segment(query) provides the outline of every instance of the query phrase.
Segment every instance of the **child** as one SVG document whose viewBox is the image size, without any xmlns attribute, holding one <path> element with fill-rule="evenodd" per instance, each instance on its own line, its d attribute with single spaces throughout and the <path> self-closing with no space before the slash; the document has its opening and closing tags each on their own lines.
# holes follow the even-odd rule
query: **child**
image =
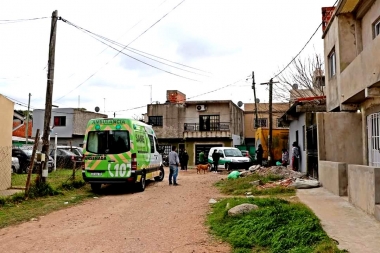
<svg viewBox="0 0 380 253">
<path fill-rule="evenodd" d="M 287 166 L 289 163 L 289 154 L 287 150 L 288 149 L 283 148 L 285 149 L 282 149 L 282 166 Z"/>
</svg>

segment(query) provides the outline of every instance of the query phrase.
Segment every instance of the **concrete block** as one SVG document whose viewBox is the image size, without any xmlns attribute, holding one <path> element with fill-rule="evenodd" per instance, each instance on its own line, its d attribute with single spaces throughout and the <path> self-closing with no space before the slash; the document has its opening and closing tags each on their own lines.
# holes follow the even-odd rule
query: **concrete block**
<svg viewBox="0 0 380 253">
<path fill-rule="evenodd" d="M 375 205 L 375 211 L 374 215 L 377 220 L 380 221 L 380 205 Z"/>
<path fill-rule="evenodd" d="M 360 165 L 353 165 L 349 164 L 347 169 L 348 173 L 348 191 L 349 201 L 354 205 L 369 214 L 375 215 L 375 208 L 376 204 L 380 204 L 380 168 L 373 167 Z"/>
<path fill-rule="evenodd" d="M 347 164 L 345 163 L 337 162 L 323 161 L 319 161 L 318 169 L 319 171 L 319 180 L 322 186 L 329 191 L 336 195 L 341 196 L 346 196 L 348 195 L 347 191 L 348 187 Z"/>
</svg>

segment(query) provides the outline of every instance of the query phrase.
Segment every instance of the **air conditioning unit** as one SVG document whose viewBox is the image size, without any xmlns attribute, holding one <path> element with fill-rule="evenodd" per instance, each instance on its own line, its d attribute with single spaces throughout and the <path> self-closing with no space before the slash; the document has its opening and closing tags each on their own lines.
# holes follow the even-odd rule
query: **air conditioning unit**
<svg viewBox="0 0 380 253">
<path fill-rule="evenodd" d="M 196 108 L 197 111 L 206 111 L 206 109 L 207 109 L 205 105 L 197 105 Z"/>
</svg>

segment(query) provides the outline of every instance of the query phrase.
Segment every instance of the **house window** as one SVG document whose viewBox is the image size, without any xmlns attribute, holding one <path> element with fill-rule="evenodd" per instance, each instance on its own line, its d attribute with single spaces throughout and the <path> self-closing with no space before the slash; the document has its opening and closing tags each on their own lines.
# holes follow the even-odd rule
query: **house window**
<svg viewBox="0 0 380 253">
<path fill-rule="evenodd" d="M 154 126 L 163 126 L 163 117 L 161 116 L 149 116 L 149 123 L 147 124 Z"/>
<path fill-rule="evenodd" d="M 66 116 L 55 116 L 54 119 L 54 124 L 55 128 L 57 126 L 66 126 Z"/>
<path fill-rule="evenodd" d="M 220 116 L 218 115 L 203 115 L 199 116 L 199 130 L 202 131 L 216 131 L 220 130 Z"/>
<path fill-rule="evenodd" d="M 172 148 L 172 146 L 170 145 L 159 145 L 160 150 L 162 150 L 162 153 L 165 154 L 169 154 Z"/>
<path fill-rule="evenodd" d="M 255 126 L 262 127 L 267 127 L 268 125 L 268 121 L 267 123 L 268 119 L 266 118 L 258 118 L 256 123 L 256 118 L 255 121 Z"/>
<path fill-rule="evenodd" d="M 376 38 L 379 34 L 380 36 L 380 17 L 373 25 L 374 38 Z"/>
<path fill-rule="evenodd" d="M 329 74 L 330 78 L 331 78 L 336 75 L 336 60 L 335 47 L 329 55 L 328 58 L 329 70 Z"/>
<path fill-rule="evenodd" d="M 281 118 L 277 118 L 276 120 L 276 124 L 277 128 L 283 128 L 284 126 L 283 121 L 282 123 Z"/>
</svg>

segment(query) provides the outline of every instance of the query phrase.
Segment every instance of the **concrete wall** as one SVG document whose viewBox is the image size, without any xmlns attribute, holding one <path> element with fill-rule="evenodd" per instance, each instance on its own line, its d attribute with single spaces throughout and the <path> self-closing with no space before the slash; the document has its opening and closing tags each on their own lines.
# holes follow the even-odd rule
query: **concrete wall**
<svg viewBox="0 0 380 253">
<path fill-rule="evenodd" d="M 8 99 L 1 95 L 0 96 L 0 119 L 1 117 L 0 126 L 0 152 L 1 156 L 0 163 L 0 190 L 4 190 L 11 187 L 11 168 L 12 146 L 12 135 L 13 123 L 14 103 Z"/>
<path fill-rule="evenodd" d="M 348 184 L 347 167 L 347 163 L 342 163 L 326 161 L 320 161 L 318 166 L 319 170 L 319 180 L 323 187 L 331 192 L 336 195 L 341 196 L 348 196 Z"/>
<path fill-rule="evenodd" d="M 299 115 L 298 120 L 294 120 L 290 122 L 289 129 L 289 156 L 291 159 L 292 155 L 292 143 L 296 141 L 296 133 L 298 130 L 298 145 L 300 149 L 301 157 L 299 164 L 299 168 L 300 168 L 302 172 L 307 172 L 307 168 L 306 164 L 307 160 L 306 147 L 306 113 L 303 113 Z M 303 131 L 303 126 L 305 130 L 305 132 L 303 132 Z"/>
<path fill-rule="evenodd" d="M 241 137 L 242 139 L 244 136 L 244 111 L 236 105 L 231 101 L 229 104 L 230 113 L 230 117 L 229 121 L 230 123 L 230 130 L 232 135 L 237 135 Z"/>
<path fill-rule="evenodd" d="M 340 83 L 340 60 L 339 62 L 340 53 L 338 31 L 338 20 L 335 18 L 332 22 L 330 27 L 327 33 L 324 38 L 324 57 L 326 78 L 325 79 L 326 91 L 325 89 L 326 95 L 326 101 L 327 111 L 331 111 L 338 107 L 339 107 L 340 96 L 340 92 L 339 88 L 338 83 Z M 331 77 L 329 73 L 329 66 L 328 57 L 334 48 L 335 46 L 336 62 L 336 76 Z"/>
<path fill-rule="evenodd" d="M 73 129 L 73 135 L 85 135 L 86 128 L 89 120 L 97 118 L 108 118 L 108 116 L 104 114 L 93 112 L 74 109 Z"/>
<path fill-rule="evenodd" d="M 317 113 L 318 141 L 318 150 L 319 160 L 322 160 L 336 162 L 344 162 L 348 164 L 358 164 L 363 165 L 363 157 L 360 153 L 360 147 L 362 147 L 362 116 L 360 113 L 330 112 L 328 113 Z M 352 155 L 357 154 L 359 155 Z"/>
<path fill-rule="evenodd" d="M 361 21 L 362 29 L 362 33 L 363 47 L 364 49 L 370 45 L 372 45 L 371 44 L 373 40 L 373 33 L 372 24 L 379 18 L 380 14 L 380 1 L 375 1 L 375 2 L 371 7 L 369 10 L 362 19 Z"/>
<path fill-rule="evenodd" d="M 50 124 L 52 126 L 54 123 L 54 117 L 57 116 L 61 116 L 66 117 L 66 126 L 55 126 L 51 134 L 51 138 L 52 137 L 57 133 L 58 134 L 58 138 L 67 138 L 72 137 L 73 131 L 74 109 L 72 108 L 57 108 L 52 110 L 52 112 Z M 35 136 L 36 134 L 37 129 L 40 129 L 40 136 L 44 135 L 43 134 L 44 126 L 44 120 L 45 110 L 43 109 L 36 109 L 34 110 L 33 111 L 33 128 L 32 135 Z"/>
<path fill-rule="evenodd" d="M 349 201 L 353 204 L 361 209 L 367 213 L 373 215 L 375 214 L 375 205 L 380 203 L 380 168 L 365 166 L 348 164 L 348 191 Z"/>
</svg>

